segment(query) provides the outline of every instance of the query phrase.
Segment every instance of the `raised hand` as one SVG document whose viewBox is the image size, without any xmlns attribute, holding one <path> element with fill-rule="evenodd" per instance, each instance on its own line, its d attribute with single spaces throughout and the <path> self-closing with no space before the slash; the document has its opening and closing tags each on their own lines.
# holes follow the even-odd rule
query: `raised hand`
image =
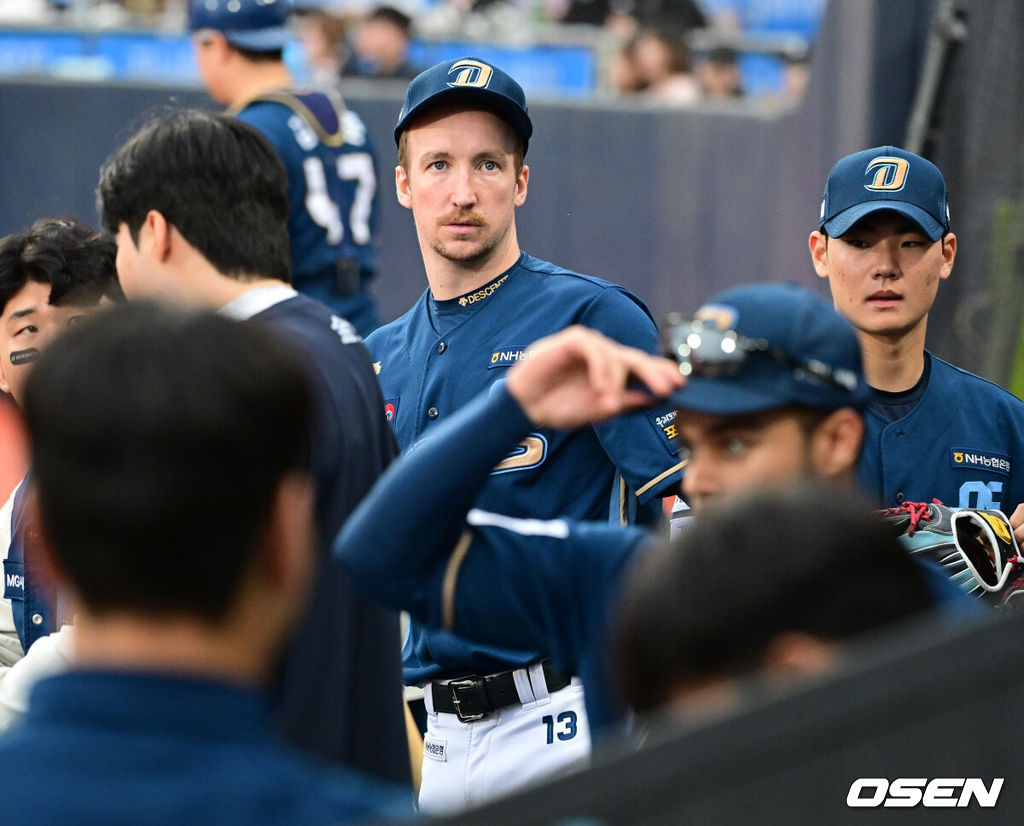
<svg viewBox="0 0 1024 826">
<path fill-rule="evenodd" d="M 506 387 L 532 421 L 539 425 L 563 429 L 569 429 L 600 421 L 629 411 L 653 405 L 684 384 L 684 379 L 673 362 L 617 343 L 597 332 L 581 326 L 574 326 L 536 342 L 531 348 L 528 359 L 520 362 L 509 371 Z"/>
</svg>

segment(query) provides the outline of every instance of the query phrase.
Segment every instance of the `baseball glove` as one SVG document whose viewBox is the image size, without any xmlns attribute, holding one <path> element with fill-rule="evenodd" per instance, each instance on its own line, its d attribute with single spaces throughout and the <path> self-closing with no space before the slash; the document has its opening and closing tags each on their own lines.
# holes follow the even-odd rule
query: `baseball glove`
<svg viewBox="0 0 1024 826">
<path fill-rule="evenodd" d="M 991 604 L 1007 607 L 1024 607 L 1024 563 L 1007 518 L 1001 511 L 946 507 L 940 503 L 905 502 L 900 507 L 883 510 L 882 514 L 899 534 L 901 542 L 909 552 L 939 564 L 947 574 L 962 590 Z"/>
</svg>

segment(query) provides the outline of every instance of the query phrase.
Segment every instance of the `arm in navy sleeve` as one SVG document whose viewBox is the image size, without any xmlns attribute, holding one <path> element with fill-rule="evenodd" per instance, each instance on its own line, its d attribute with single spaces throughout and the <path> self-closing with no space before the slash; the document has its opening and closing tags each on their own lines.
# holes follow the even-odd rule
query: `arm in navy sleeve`
<svg viewBox="0 0 1024 826">
<path fill-rule="evenodd" d="M 428 600 L 443 573 L 449 556 L 466 527 L 465 517 L 492 469 L 533 426 L 503 384 L 464 407 L 391 465 L 346 523 L 334 545 L 334 555 L 367 593 L 390 605 L 422 614 L 425 607 L 419 600 Z"/>
</svg>

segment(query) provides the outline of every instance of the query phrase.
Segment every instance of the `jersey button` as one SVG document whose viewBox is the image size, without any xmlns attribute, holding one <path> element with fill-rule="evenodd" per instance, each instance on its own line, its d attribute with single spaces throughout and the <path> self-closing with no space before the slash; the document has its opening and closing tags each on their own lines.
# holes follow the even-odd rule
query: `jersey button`
<svg viewBox="0 0 1024 826">
<path fill-rule="evenodd" d="M 898 492 L 895 497 L 896 502 L 899 504 L 903 503 L 905 499 L 903 492 Z"/>
<path fill-rule="evenodd" d="M 442 341 L 437 344 L 436 350 L 439 355 L 445 352 L 448 346 L 445 342 Z"/>
<path fill-rule="evenodd" d="M 35 625 L 41 625 L 43 621 L 42 614 L 36 613 L 31 616 L 31 622 Z"/>
<path fill-rule="evenodd" d="M 427 412 L 427 416 L 431 419 L 436 419 L 439 415 L 439 410 L 435 407 L 430 407 Z"/>
</svg>

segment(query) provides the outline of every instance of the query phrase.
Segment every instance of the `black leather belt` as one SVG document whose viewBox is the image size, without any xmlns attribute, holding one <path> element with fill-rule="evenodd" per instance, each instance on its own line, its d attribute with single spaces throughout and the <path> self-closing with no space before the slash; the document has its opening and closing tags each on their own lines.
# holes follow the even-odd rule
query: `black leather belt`
<svg viewBox="0 0 1024 826">
<path fill-rule="evenodd" d="M 455 713 L 462 722 L 476 721 L 501 708 L 521 702 L 514 680 L 513 671 L 482 677 L 471 677 L 444 682 L 430 683 L 434 712 Z M 549 660 L 544 660 L 543 671 L 548 692 L 552 693 L 569 685 L 571 678 L 559 672 Z"/>
</svg>

